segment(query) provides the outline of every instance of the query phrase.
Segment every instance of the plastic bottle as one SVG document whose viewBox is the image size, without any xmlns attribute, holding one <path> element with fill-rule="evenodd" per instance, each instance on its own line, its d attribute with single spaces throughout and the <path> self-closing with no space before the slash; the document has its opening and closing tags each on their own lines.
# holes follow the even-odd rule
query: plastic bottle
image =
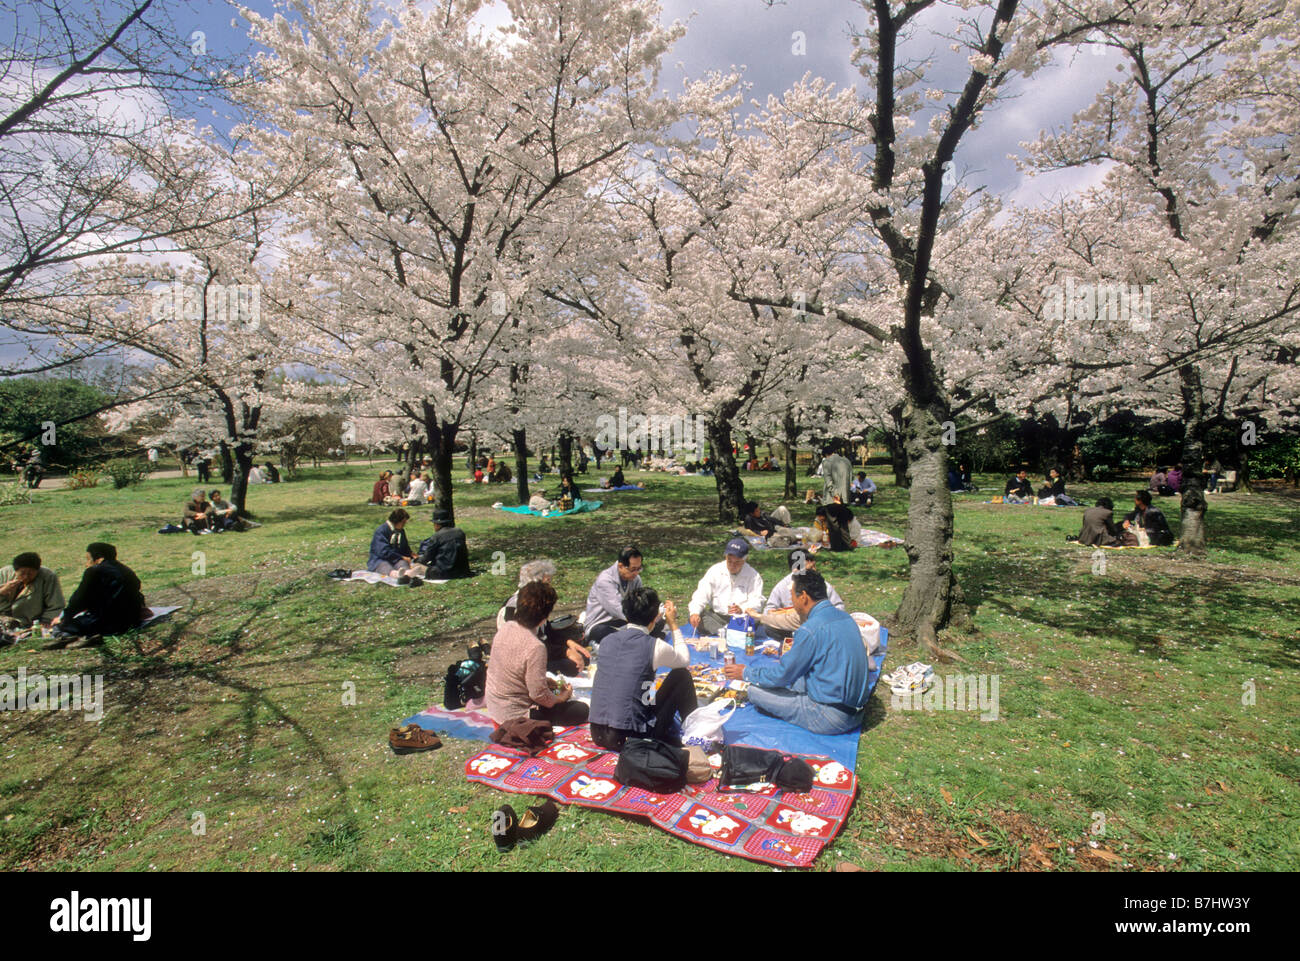
<svg viewBox="0 0 1300 961">
<path fill-rule="evenodd" d="M 753 656 L 755 653 L 755 636 L 754 623 L 752 618 L 746 617 L 746 623 L 745 646 L 745 652 L 747 656 Z"/>
</svg>

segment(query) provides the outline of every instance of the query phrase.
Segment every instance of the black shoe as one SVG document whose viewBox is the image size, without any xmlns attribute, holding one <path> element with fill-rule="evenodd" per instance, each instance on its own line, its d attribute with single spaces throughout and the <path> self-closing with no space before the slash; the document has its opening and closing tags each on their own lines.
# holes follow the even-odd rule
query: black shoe
<svg viewBox="0 0 1300 961">
<path fill-rule="evenodd" d="M 411 576 L 409 580 L 409 587 L 416 587 L 421 586 L 424 582 L 422 578 L 418 576 Z"/>
<path fill-rule="evenodd" d="M 41 650 L 51 650 L 62 649 L 78 637 L 72 634 L 67 634 L 57 633 L 45 643 L 41 645 Z"/>
<path fill-rule="evenodd" d="M 397 580 L 397 584 L 401 586 L 405 586 L 411 584 L 411 577 L 408 575 L 400 575 Z"/>
<path fill-rule="evenodd" d="M 1079 539 L 1078 535 L 1066 535 L 1064 539 L 1068 542 L 1077 542 Z"/>
<path fill-rule="evenodd" d="M 511 850 L 515 845 L 518 836 L 519 820 L 512 807 L 508 804 L 504 804 L 493 813 L 490 825 L 490 829 L 499 852 L 505 852 Z"/>
<path fill-rule="evenodd" d="M 104 643 L 102 635 L 98 634 L 93 634 L 74 639 L 67 646 L 68 649 L 79 649 L 100 646 Z"/>
<path fill-rule="evenodd" d="M 548 832 L 554 825 L 558 818 L 558 807 L 549 797 L 540 805 L 528 808 L 520 820 L 518 826 L 517 835 L 520 840 L 534 840 Z"/>
</svg>

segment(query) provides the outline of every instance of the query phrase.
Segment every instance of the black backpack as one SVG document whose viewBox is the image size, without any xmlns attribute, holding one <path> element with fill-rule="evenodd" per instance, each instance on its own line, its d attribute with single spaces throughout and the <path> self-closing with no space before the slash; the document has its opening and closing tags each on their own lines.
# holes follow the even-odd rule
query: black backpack
<svg viewBox="0 0 1300 961">
<path fill-rule="evenodd" d="M 480 658 L 471 657 L 453 663 L 448 667 L 445 678 L 444 695 L 444 706 L 449 710 L 459 709 L 472 700 L 483 698 L 485 694 L 486 667 Z"/>
<path fill-rule="evenodd" d="M 676 793 L 686 785 L 689 756 L 686 751 L 661 741 L 645 739 L 628 739 L 622 749 L 614 774 L 615 779 L 621 783 L 659 793 Z"/>
</svg>

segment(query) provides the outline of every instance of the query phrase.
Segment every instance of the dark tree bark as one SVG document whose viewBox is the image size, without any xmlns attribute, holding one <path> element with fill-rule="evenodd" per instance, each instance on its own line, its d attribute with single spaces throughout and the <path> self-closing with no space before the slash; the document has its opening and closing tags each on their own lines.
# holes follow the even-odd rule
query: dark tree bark
<svg viewBox="0 0 1300 961">
<path fill-rule="evenodd" d="M 558 444 L 560 472 L 562 477 L 566 474 L 572 474 L 573 470 L 572 459 L 572 452 L 573 436 L 569 431 L 565 430 L 560 432 L 557 440 Z"/>
<path fill-rule="evenodd" d="M 1182 527 L 1179 539 L 1178 555 L 1190 558 L 1203 558 L 1206 554 L 1206 532 L 1204 517 L 1207 507 L 1207 503 L 1201 490 L 1198 478 L 1193 473 L 1183 478 L 1180 494 L 1180 511 Z"/>
<path fill-rule="evenodd" d="M 895 429 L 885 431 L 885 436 L 890 455 L 891 465 L 894 475 L 895 487 L 904 488 L 908 486 L 908 460 L 907 451 L 904 439 L 904 422 L 903 417 L 904 405 L 898 404 L 890 409 L 890 413 Z"/>
<path fill-rule="evenodd" d="M 516 492 L 519 504 L 526 505 L 529 500 L 528 453 L 526 434 L 526 429 L 512 429 L 512 440 L 515 452 Z"/>
<path fill-rule="evenodd" d="M 784 488 L 783 497 L 788 498 L 797 498 L 796 471 L 795 464 L 799 431 L 794 417 L 791 411 L 787 410 L 784 415 L 783 424 L 785 452 L 784 457 Z"/>
<path fill-rule="evenodd" d="M 741 507 L 745 499 L 743 482 L 740 476 L 733 451 L 730 426 L 727 420 L 708 418 L 706 422 L 706 429 L 714 454 L 714 467 L 719 506 L 719 518 L 723 523 L 734 524 L 739 520 Z"/>
<path fill-rule="evenodd" d="M 235 467 L 230 448 L 226 441 L 222 440 L 219 444 L 220 471 L 223 481 L 227 486 L 232 484 Z"/>
</svg>

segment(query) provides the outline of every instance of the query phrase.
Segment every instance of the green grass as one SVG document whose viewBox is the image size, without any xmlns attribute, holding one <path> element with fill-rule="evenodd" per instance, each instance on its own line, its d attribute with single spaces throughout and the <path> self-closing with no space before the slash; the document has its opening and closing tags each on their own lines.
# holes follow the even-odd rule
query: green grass
<svg viewBox="0 0 1300 961">
<path fill-rule="evenodd" d="M 177 517 L 191 481 L 153 479 L 129 490 L 36 491 L 33 504 L 0 508 L 0 560 L 32 547 L 74 587 L 86 542 L 109 539 L 142 578 L 150 603 L 183 605 L 171 622 L 89 651 L 0 650 L 0 672 L 104 674 L 106 711 L 99 724 L 69 713 L 0 714 L 0 867 L 56 869 L 765 870 L 676 840 L 643 823 L 568 806 L 551 835 L 500 857 L 487 833 L 490 814 L 507 796 L 464 781 L 462 766 L 478 745 L 454 741 L 429 754 L 394 757 L 385 743 L 389 726 L 438 698 L 444 666 L 471 640 L 490 637 L 495 610 L 512 591 L 521 562 L 544 555 L 557 559 L 560 607 L 579 610 L 594 575 L 629 541 L 646 551 L 646 583 L 683 603 L 726 539 L 711 479 L 643 474 L 649 494 L 608 496 L 602 511 L 553 521 L 505 515 L 489 507 L 509 490 L 457 485 L 457 509 L 478 569 L 502 551 L 508 573 L 410 591 L 331 582 L 320 572 L 363 562 L 369 536 L 386 512 L 363 504 L 379 466 L 307 470 L 299 482 L 255 489 L 249 504 L 266 526 L 244 534 L 201 538 L 153 533 Z M 965 663 L 937 666 L 938 673 L 999 675 L 999 720 L 983 723 L 977 713 L 896 710 L 882 691 L 872 704 L 858 759 L 860 795 L 845 829 L 815 867 L 828 870 L 838 860 L 887 869 L 1109 868 L 1087 841 L 1134 867 L 1175 870 L 1286 869 L 1298 862 L 1300 500 L 1276 494 L 1211 497 L 1208 562 L 1177 562 L 1166 552 L 1107 552 L 1105 576 L 1093 574 L 1091 553 L 1062 540 L 1078 529 L 1080 510 L 983 505 L 975 494 L 956 502 L 957 568 L 977 630 L 947 641 Z M 907 580 L 902 550 L 866 549 L 827 558 L 818 566 L 854 609 L 886 614 L 896 606 Z M 876 507 L 861 515 L 865 526 L 903 534 L 908 493 L 883 486 Z M 769 588 L 783 572 L 780 554 L 750 554 Z M 765 475 L 747 483 L 765 504 L 776 502 L 781 478 Z M 1121 503 L 1124 484 L 1077 489 L 1081 501 L 1107 493 Z M 889 667 L 917 659 L 917 649 L 892 646 Z M 425 510 L 412 523 L 414 541 L 431 531 Z M 206 574 L 194 575 L 194 551 L 205 552 Z M 812 508 L 792 504 L 796 522 L 808 523 Z M 1246 683 L 1254 684 L 1254 705 L 1242 703 Z"/>
</svg>

